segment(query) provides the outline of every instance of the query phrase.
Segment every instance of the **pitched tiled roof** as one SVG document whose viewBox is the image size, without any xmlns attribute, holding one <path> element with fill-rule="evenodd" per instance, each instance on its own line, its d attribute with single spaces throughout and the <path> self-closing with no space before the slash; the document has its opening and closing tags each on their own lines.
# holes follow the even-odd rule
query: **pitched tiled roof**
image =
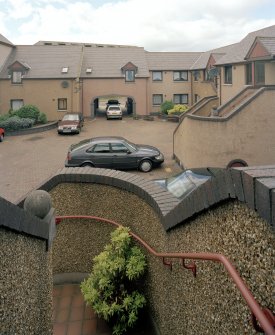
<svg viewBox="0 0 275 335">
<path fill-rule="evenodd" d="M 149 70 L 189 70 L 197 59 L 201 56 L 202 52 L 146 52 L 146 56 L 148 64 Z"/>
<path fill-rule="evenodd" d="M 0 33 L 0 45 L 1 43 L 4 44 L 12 46 L 14 45 L 6 38 L 2 35 Z"/>
<path fill-rule="evenodd" d="M 135 77 L 148 77 L 149 75 L 148 68 L 146 60 L 144 48 L 140 47 L 96 47 L 84 47 L 83 65 L 82 68 L 81 77 L 100 78 L 112 78 L 123 77 L 122 68 L 124 65 L 130 62 L 134 64 L 138 69 Z M 85 70 L 89 68 L 92 70 L 90 74 L 87 74 Z"/>
<path fill-rule="evenodd" d="M 34 45 L 32 46 L 16 46 L 10 55 L 3 68 L 0 75 L 0 78 L 8 78 L 8 67 L 16 61 L 28 64 L 30 68 L 23 78 L 73 78 L 78 77 L 80 68 L 81 54 L 82 46 L 38 46 Z M 63 67 L 68 67 L 68 73 L 61 73 Z"/>
<path fill-rule="evenodd" d="M 249 33 L 245 38 L 238 43 L 232 46 L 228 51 L 222 58 L 217 61 L 216 65 L 228 64 L 244 62 L 244 59 L 256 37 L 275 37 L 275 25 L 268 27 L 260 30 Z"/>
<path fill-rule="evenodd" d="M 274 56 L 275 54 L 275 36 L 273 37 L 260 37 L 259 40 L 268 52 L 271 55 L 269 56 Z"/>
<path fill-rule="evenodd" d="M 206 52 L 203 52 L 200 56 L 191 67 L 192 70 L 196 70 L 205 69 L 207 66 L 209 59 L 211 55 L 212 54 L 216 61 L 225 55 L 227 51 L 231 49 L 235 44 L 231 44 L 233 45 L 230 45 L 214 49 L 210 50 Z"/>
</svg>

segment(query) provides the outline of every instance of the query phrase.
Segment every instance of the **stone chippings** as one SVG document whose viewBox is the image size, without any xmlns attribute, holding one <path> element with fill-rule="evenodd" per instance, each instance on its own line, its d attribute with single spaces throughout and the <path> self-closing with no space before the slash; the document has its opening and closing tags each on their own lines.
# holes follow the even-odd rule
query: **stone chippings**
<svg viewBox="0 0 275 335">
<path fill-rule="evenodd" d="M 227 202 L 166 233 L 158 217 L 152 208 L 134 194 L 110 186 L 94 184 L 67 184 L 57 185 L 51 192 L 53 203 L 58 215 L 71 215 L 76 214 L 101 216 L 118 222 L 129 227 L 157 251 L 164 252 L 211 252 L 222 253 L 230 259 L 259 303 L 264 307 L 275 310 L 275 303 L 272 299 L 272 290 L 274 293 L 274 283 L 272 275 L 274 268 L 275 251 L 274 250 L 275 241 L 273 229 L 251 209 L 236 200 Z M 217 334 L 230 335 L 257 334 L 251 326 L 249 310 L 239 292 L 221 264 L 204 261 L 197 261 L 197 278 L 193 278 L 192 272 L 182 268 L 178 261 L 174 261 L 172 271 L 162 264 L 162 260 L 147 254 L 148 271 L 144 282 L 152 315 L 161 335 L 196 334 Z M 60 225 L 53 248 L 53 268 L 55 273 L 64 272 L 90 272 L 94 255 L 99 253 L 108 240 L 111 228 L 99 222 L 92 224 L 75 221 L 74 223 Z"/>
<path fill-rule="evenodd" d="M 7 230 L 0 229 L 0 261 L 1 259 L 0 283 L 2 283 L 0 293 L 0 335 L 23 335 L 52 334 L 52 283 L 51 260 L 51 254 L 46 252 L 46 245 L 45 241 L 40 240 L 17 234 Z"/>
</svg>

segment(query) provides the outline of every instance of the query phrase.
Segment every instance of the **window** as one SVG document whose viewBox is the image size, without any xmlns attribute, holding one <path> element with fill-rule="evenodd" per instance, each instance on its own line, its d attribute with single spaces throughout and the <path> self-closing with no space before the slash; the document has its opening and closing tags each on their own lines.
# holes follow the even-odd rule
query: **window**
<svg viewBox="0 0 275 335">
<path fill-rule="evenodd" d="M 224 83 L 227 84 L 232 84 L 232 65 L 226 65 L 224 68 Z"/>
<path fill-rule="evenodd" d="M 112 150 L 113 152 L 118 153 L 128 153 L 129 151 L 129 150 L 124 144 L 120 143 L 113 143 L 111 144 Z"/>
<path fill-rule="evenodd" d="M 248 63 L 248 65 L 247 63 L 245 67 L 246 71 L 246 79 L 245 81 L 246 85 L 251 85 L 252 83 L 252 63 Z"/>
<path fill-rule="evenodd" d="M 110 153 L 110 150 L 109 143 L 101 143 L 103 144 L 98 144 L 94 146 L 93 152 L 96 153 Z"/>
<path fill-rule="evenodd" d="M 204 70 L 204 81 L 210 81 L 210 78 L 208 69 Z"/>
<path fill-rule="evenodd" d="M 153 81 L 162 81 L 162 71 L 153 71 L 152 73 L 152 77 Z"/>
<path fill-rule="evenodd" d="M 13 110 L 17 110 L 23 106 L 24 105 L 23 100 L 24 99 L 14 99 L 10 101 L 11 109 Z"/>
<path fill-rule="evenodd" d="M 264 84 L 265 82 L 265 63 L 261 61 L 256 61 L 255 64 L 255 84 Z"/>
<path fill-rule="evenodd" d="M 126 70 L 125 73 L 125 81 L 130 82 L 134 82 L 135 80 L 135 71 L 133 70 Z"/>
<path fill-rule="evenodd" d="M 194 80 L 195 81 L 199 81 L 200 75 L 200 71 L 197 70 L 193 72 Z"/>
<path fill-rule="evenodd" d="M 59 98 L 58 101 L 58 110 L 62 110 L 63 112 L 63 110 L 67 110 L 67 98 Z"/>
<path fill-rule="evenodd" d="M 63 67 L 61 71 L 61 73 L 68 73 L 68 69 L 70 68 L 67 67 Z"/>
<path fill-rule="evenodd" d="M 12 74 L 12 83 L 22 83 L 22 72 L 20 71 L 13 71 Z"/>
<path fill-rule="evenodd" d="M 200 100 L 200 96 L 197 94 L 195 94 L 195 103 L 199 101 Z"/>
<path fill-rule="evenodd" d="M 163 102 L 163 95 L 161 94 L 153 94 L 153 105 L 161 105 Z"/>
<path fill-rule="evenodd" d="M 188 79 L 188 71 L 174 71 L 173 75 L 174 81 L 187 81 Z"/>
<path fill-rule="evenodd" d="M 173 99 L 174 104 L 188 104 L 188 94 L 174 94 Z"/>
</svg>

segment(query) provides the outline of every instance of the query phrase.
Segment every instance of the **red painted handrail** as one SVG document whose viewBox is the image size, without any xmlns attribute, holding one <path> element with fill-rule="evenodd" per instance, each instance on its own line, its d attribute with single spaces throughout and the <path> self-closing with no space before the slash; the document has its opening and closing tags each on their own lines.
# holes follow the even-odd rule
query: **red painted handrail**
<svg viewBox="0 0 275 335">
<path fill-rule="evenodd" d="M 156 251 L 151 247 L 137 235 L 131 232 L 130 235 L 136 240 L 148 251 L 155 256 L 163 259 L 163 263 L 172 269 L 172 262 L 165 262 L 165 258 L 170 258 L 183 259 L 183 266 L 193 271 L 194 276 L 196 276 L 196 267 L 194 263 L 187 265 L 184 264 L 184 259 L 201 260 L 216 261 L 222 263 L 230 276 L 241 293 L 251 311 L 254 326 L 257 331 L 264 331 L 266 335 L 275 335 L 275 318 L 273 313 L 268 308 L 262 309 L 249 290 L 233 265 L 224 255 L 213 253 L 160 253 Z M 94 216 L 80 215 L 74 215 L 70 216 L 56 216 L 56 224 L 58 224 L 64 219 L 91 219 L 111 224 L 117 227 L 122 225 L 112 220 Z M 255 317 L 259 323 L 260 327 L 256 322 Z"/>
</svg>

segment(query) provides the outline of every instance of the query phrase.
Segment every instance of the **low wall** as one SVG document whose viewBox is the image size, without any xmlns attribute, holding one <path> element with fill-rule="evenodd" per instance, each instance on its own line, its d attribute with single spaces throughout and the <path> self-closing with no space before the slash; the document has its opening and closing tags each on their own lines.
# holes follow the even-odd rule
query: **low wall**
<svg viewBox="0 0 275 335">
<path fill-rule="evenodd" d="M 272 275 L 275 241 L 271 226 L 259 216 L 256 212 L 237 200 L 229 200 L 175 228 L 165 232 L 158 213 L 142 199 L 134 194 L 112 186 L 89 183 L 67 183 L 55 185 L 50 192 L 57 215 L 91 215 L 107 218 L 129 227 L 157 251 L 168 252 L 213 252 L 222 253 L 232 261 L 248 285 L 256 299 L 264 307 L 275 308 L 272 298 Z M 161 335 L 196 334 L 254 334 L 249 318 L 249 310 L 240 294 L 221 265 L 216 263 L 197 261 L 198 271 L 196 280 L 190 271 L 184 269 L 179 264 L 175 264 L 172 271 L 159 260 L 147 254 L 148 270 L 144 283 L 153 318 L 159 329 Z M 92 258 L 100 252 L 109 240 L 109 233 L 114 228 L 96 221 L 72 220 L 60 223 L 53 246 L 53 273 L 91 272 Z"/>
<path fill-rule="evenodd" d="M 31 134 L 36 133 L 47 131 L 51 129 L 57 128 L 58 122 L 59 121 L 55 121 L 49 123 L 37 126 L 30 128 L 21 129 L 17 131 L 13 131 L 7 132 L 4 134 L 7 136 L 14 136 Z"/>
<path fill-rule="evenodd" d="M 275 111 L 274 102 L 275 90 L 267 89 L 248 104 L 244 103 L 239 105 L 231 114 L 228 114 L 224 117 L 201 117 L 189 114 L 184 118 L 174 133 L 174 155 L 180 163 L 185 169 L 208 166 L 217 167 L 227 167 L 230 162 L 237 159 L 245 161 L 249 166 L 258 165 L 270 165 L 275 163 L 275 144 L 273 132 L 273 125 L 275 121 Z"/>
</svg>

